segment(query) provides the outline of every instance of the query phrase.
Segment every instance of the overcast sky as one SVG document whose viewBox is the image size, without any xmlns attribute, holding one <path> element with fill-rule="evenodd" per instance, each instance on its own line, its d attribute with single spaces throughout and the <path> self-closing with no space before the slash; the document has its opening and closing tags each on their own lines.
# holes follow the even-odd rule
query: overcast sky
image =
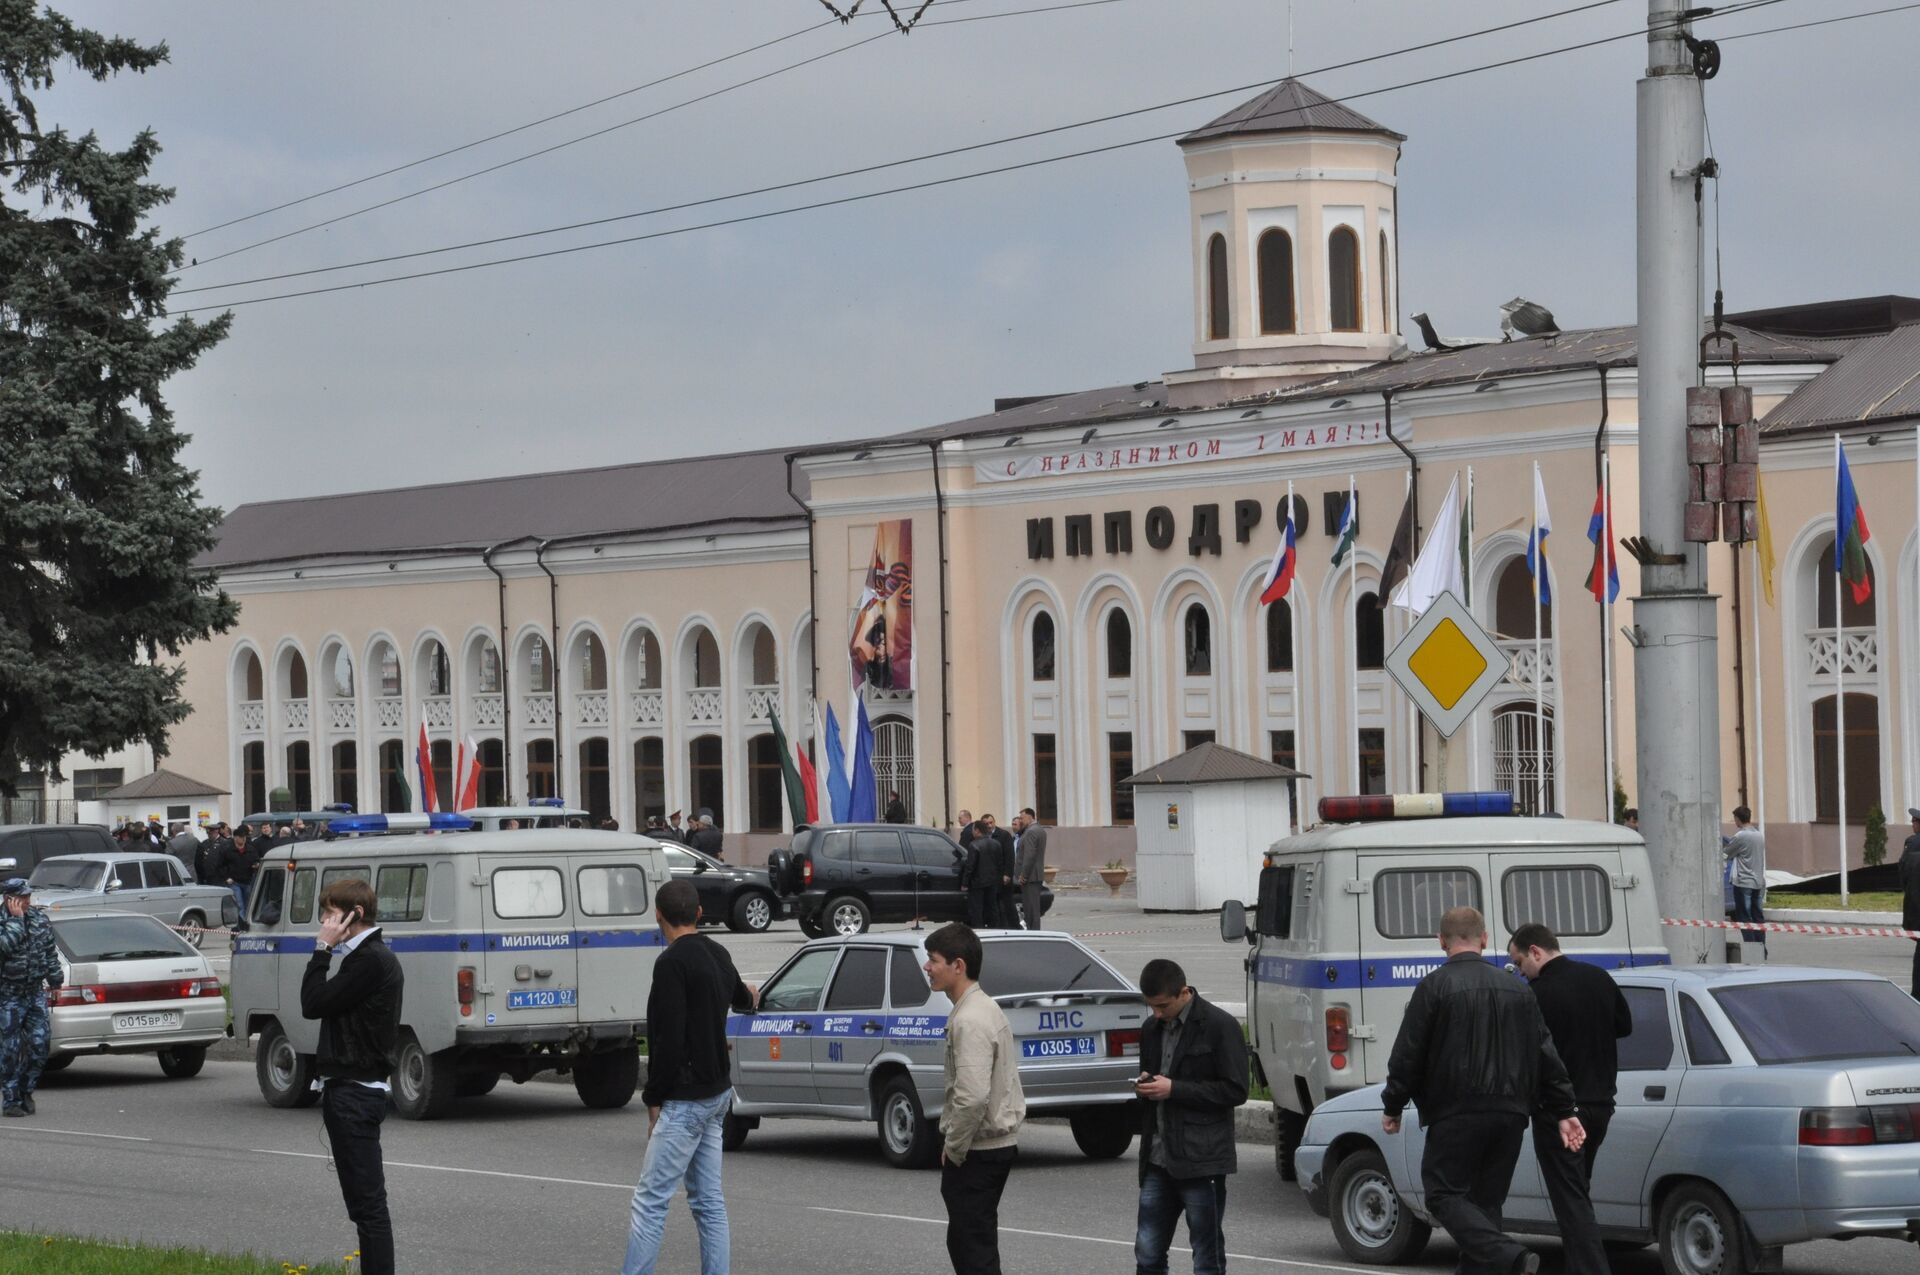
<svg viewBox="0 0 1920 1275">
<path fill-rule="evenodd" d="M 168 391 L 213 504 L 815 441 L 919 427 L 988 410 L 994 397 L 1077 390 L 1156 376 L 1191 364 L 1186 192 L 1177 148 L 1164 141 L 909 195 L 461 274 L 237 308 L 233 335 Z M 207 258 L 700 95 L 881 32 L 879 0 L 856 18 L 472 150 L 190 240 L 182 288 L 382 256 L 729 193 L 1275 78 L 1289 69 L 1283 0 L 1128 0 L 992 21 L 952 21 L 1063 0 L 935 0 L 924 25 L 525 163 L 214 263 Z M 149 125 L 165 146 L 157 177 L 179 191 L 159 225 L 180 235 L 436 152 L 805 28 L 827 16 L 817 0 L 269 5 L 232 0 L 162 3 L 64 5 L 95 29 L 169 43 L 171 64 L 97 86 L 70 75 L 42 98 L 42 118 L 119 143 Z M 1640 37 L 1516 67 L 1354 100 L 1353 107 L 1408 135 L 1400 166 L 1403 312 L 1428 311 L 1444 335 L 1495 333 L 1498 304 L 1518 293 L 1546 304 L 1567 329 L 1632 320 L 1634 87 L 1646 50 Z M 1707 101 L 1724 177 L 1724 256 L 1730 309 L 1919 289 L 1910 226 L 1920 201 L 1920 99 L 1906 90 L 1920 27 L 1916 11 L 1728 44 Z M 1344 71 L 1313 69 L 1566 6 L 1493 0 L 1298 0 L 1293 69 L 1334 97 L 1635 29 L 1646 17 L 1639 0 Z M 175 295 L 176 308 L 635 234 L 1194 127 L 1252 92 L 948 160 L 513 245 L 225 292 Z M 1701 27 L 1723 35 L 1881 7 L 1892 0 L 1788 0 Z"/>
</svg>

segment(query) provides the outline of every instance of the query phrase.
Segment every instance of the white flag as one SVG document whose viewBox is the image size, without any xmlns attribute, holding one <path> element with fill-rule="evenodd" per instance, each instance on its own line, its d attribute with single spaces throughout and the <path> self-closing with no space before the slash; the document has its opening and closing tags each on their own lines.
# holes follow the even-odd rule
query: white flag
<svg viewBox="0 0 1920 1275">
<path fill-rule="evenodd" d="M 1461 511 L 1458 474 L 1456 472 L 1439 513 L 1430 526 L 1424 543 L 1406 578 L 1392 591 L 1390 604 L 1411 610 L 1415 616 L 1422 614 L 1446 591 L 1464 599 L 1465 591 L 1460 554 Z"/>
</svg>

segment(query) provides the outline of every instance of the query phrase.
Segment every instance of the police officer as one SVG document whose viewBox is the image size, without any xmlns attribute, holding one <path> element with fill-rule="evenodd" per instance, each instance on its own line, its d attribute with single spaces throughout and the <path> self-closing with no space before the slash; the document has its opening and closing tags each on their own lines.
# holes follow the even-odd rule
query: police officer
<svg viewBox="0 0 1920 1275">
<path fill-rule="evenodd" d="M 36 1112 L 33 1094 L 48 1056 L 50 1029 L 45 988 L 62 986 L 64 979 L 46 911 L 32 906 L 29 882 L 14 877 L 0 884 L 0 897 L 4 897 L 4 913 L 0 913 L 0 1114 L 20 1118 Z"/>
</svg>

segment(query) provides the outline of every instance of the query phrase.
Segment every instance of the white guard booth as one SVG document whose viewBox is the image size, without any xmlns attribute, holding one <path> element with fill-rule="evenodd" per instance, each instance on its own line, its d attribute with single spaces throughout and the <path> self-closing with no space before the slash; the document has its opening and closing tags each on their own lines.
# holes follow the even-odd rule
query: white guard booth
<svg viewBox="0 0 1920 1275">
<path fill-rule="evenodd" d="M 1309 776 L 1266 760 L 1209 741 L 1121 781 L 1133 788 L 1139 906 L 1145 911 L 1214 911 L 1227 899 L 1254 900 L 1262 851 L 1293 830 L 1291 781 Z"/>
</svg>

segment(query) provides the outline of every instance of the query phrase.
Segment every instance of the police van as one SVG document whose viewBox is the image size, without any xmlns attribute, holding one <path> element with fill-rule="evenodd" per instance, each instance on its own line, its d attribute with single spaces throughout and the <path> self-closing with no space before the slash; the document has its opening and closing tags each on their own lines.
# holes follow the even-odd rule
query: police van
<svg viewBox="0 0 1920 1275">
<path fill-rule="evenodd" d="M 1222 940 L 1250 944 L 1247 960 L 1247 1025 L 1255 1066 L 1275 1100 L 1277 1165 L 1284 1180 L 1294 1180 L 1292 1158 L 1308 1113 L 1327 1098 L 1386 1079 L 1388 1059 L 1413 987 L 1444 960 L 1436 940 L 1441 915 L 1450 908 L 1469 905 L 1483 912 L 1489 929 L 1487 960 L 1506 967 L 1506 940 L 1521 923 L 1544 922 L 1560 937 L 1565 954 L 1609 969 L 1669 963 L 1645 843 L 1635 831 L 1607 823 L 1515 816 L 1506 792 L 1322 798 L 1319 808 L 1324 827 L 1275 842 L 1264 854 L 1256 905 L 1228 901 L 1221 913 Z"/>
<path fill-rule="evenodd" d="M 330 883 L 355 877 L 373 884 L 382 936 L 401 964 L 406 982 L 393 1081 L 394 1107 L 407 1119 L 438 1118 L 459 1098 L 485 1095 L 505 1076 L 519 1083 L 544 1070 L 570 1071 L 580 1099 L 591 1108 L 619 1108 L 635 1094 L 650 970 L 663 945 L 653 915 L 655 893 L 670 877 L 664 851 L 652 839 L 629 834 L 565 829 L 477 832 L 463 815 L 337 817 L 330 826 L 335 839 L 277 846 L 262 860 L 253 882 L 250 932 L 235 936 L 230 976 L 231 1032 L 259 1039 L 255 1054 L 258 1085 L 269 1105 L 307 1107 L 319 1097 L 311 1088 L 319 1024 L 300 1012 L 300 986 L 321 925 L 317 900 Z M 419 829 L 419 835 L 354 835 Z"/>
</svg>

